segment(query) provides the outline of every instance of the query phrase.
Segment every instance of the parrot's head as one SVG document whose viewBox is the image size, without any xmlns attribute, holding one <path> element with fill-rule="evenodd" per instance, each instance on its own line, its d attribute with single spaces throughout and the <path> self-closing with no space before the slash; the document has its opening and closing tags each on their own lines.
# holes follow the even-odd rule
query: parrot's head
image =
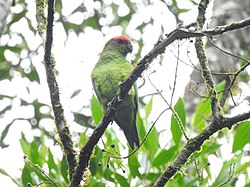
<svg viewBox="0 0 250 187">
<path fill-rule="evenodd" d="M 117 36 L 109 40 L 106 44 L 104 48 L 104 50 L 115 50 L 119 52 L 121 54 L 126 57 L 127 54 L 132 52 L 133 48 L 132 44 L 131 43 L 131 39 L 126 36 L 120 35 L 122 36 Z"/>
</svg>

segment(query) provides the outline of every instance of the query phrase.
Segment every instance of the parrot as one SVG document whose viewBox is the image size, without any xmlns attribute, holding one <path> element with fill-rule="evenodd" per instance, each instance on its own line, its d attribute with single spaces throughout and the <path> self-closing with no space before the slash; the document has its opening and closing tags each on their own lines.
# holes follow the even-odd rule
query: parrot
<svg viewBox="0 0 250 187">
<path fill-rule="evenodd" d="M 133 67 L 126 59 L 127 54 L 132 52 L 133 48 L 131 43 L 131 39 L 127 36 L 121 35 L 122 36 L 117 36 L 109 40 L 105 45 L 99 59 L 91 73 L 91 78 L 94 91 L 96 95 L 104 110 L 108 109 L 108 105 L 118 91 L 120 83 L 126 79 L 132 71 Z M 127 95 L 122 99 L 119 107 L 116 112 L 116 117 L 113 119 L 116 123 L 123 131 L 130 147 L 134 151 L 134 145 L 139 146 L 139 139 L 136 124 L 136 116 L 138 109 L 138 92 L 135 82 L 133 86 Z"/>
</svg>

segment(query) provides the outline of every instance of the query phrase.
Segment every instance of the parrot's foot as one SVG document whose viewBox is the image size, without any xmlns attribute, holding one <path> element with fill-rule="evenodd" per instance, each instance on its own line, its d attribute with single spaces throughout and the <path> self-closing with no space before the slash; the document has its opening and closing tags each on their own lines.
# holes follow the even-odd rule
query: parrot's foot
<svg viewBox="0 0 250 187">
<path fill-rule="evenodd" d="M 115 110 L 116 112 L 117 109 L 113 107 L 111 102 L 108 102 L 107 106 L 113 110 Z"/>
<path fill-rule="evenodd" d="M 120 96 L 118 95 L 117 99 L 119 103 L 120 102 L 122 101 L 122 100 Z"/>
</svg>

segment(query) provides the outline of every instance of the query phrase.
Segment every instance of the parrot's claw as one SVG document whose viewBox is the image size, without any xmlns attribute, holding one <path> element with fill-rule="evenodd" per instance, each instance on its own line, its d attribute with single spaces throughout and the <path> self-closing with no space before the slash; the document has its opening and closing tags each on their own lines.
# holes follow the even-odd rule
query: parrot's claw
<svg viewBox="0 0 250 187">
<path fill-rule="evenodd" d="M 119 103 L 120 102 L 122 101 L 122 100 L 120 96 L 118 95 L 117 99 Z"/>
<path fill-rule="evenodd" d="M 112 106 L 111 102 L 108 102 L 107 106 L 111 108 L 113 110 L 117 110 Z"/>
</svg>

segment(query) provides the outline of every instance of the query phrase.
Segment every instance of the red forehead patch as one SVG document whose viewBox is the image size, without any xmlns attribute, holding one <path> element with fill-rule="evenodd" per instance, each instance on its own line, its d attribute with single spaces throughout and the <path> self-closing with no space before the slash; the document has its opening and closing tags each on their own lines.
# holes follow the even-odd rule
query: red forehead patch
<svg viewBox="0 0 250 187">
<path fill-rule="evenodd" d="M 124 41 L 129 41 L 130 43 L 131 39 L 126 36 L 122 35 L 121 36 L 117 36 L 112 39 L 114 41 L 118 40 L 119 39 L 123 40 Z"/>
</svg>

